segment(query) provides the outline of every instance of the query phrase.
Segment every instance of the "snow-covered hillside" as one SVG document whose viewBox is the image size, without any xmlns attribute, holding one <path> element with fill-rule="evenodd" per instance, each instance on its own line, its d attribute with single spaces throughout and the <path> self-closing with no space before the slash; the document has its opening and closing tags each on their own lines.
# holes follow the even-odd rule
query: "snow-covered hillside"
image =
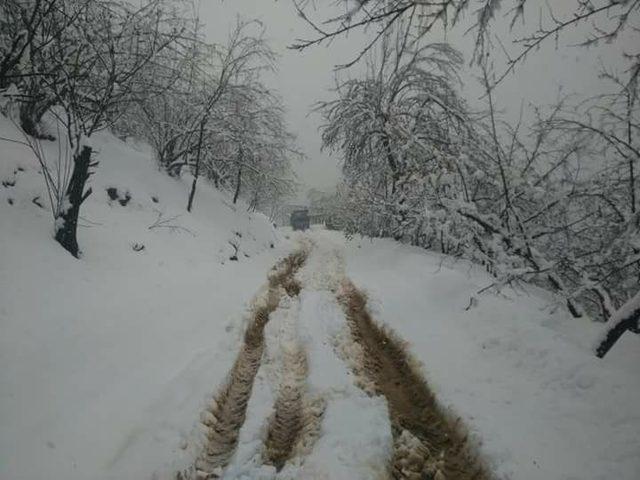
<svg viewBox="0 0 640 480">
<path fill-rule="evenodd" d="M 227 195 L 200 181 L 193 213 L 186 213 L 189 179 L 174 180 L 159 170 L 145 146 L 124 143 L 107 132 L 93 138 L 100 164 L 90 182 L 93 192 L 81 209 L 82 225 L 78 234 L 83 259 L 75 259 L 54 242 L 52 219 L 47 207 L 46 189 L 37 162 L 27 146 L 0 140 L 0 392 L 0 479 L 5 480 L 121 478 L 148 478 L 152 472 L 179 459 L 179 440 L 196 422 L 201 404 L 216 386 L 233 356 L 235 332 L 239 332 L 246 303 L 265 280 L 266 272 L 285 246 L 265 216 L 247 212 L 245 204 L 232 205 Z M 0 137 L 24 142 L 22 134 L 4 116 L 0 116 Z M 43 141 L 52 162 L 57 158 L 57 143 Z M 113 201 L 106 190 L 115 187 L 118 197 Z M 148 228 L 160 219 L 164 226 Z M 237 261 L 228 260 L 234 255 L 238 246 Z"/>
</svg>

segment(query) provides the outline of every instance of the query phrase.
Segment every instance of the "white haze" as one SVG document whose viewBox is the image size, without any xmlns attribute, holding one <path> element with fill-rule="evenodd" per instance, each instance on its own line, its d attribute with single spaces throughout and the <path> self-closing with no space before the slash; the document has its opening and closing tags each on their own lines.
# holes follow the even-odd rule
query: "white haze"
<svg viewBox="0 0 640 480">
<path fill-rule="evenodd" d="M 295 169 L 303 185 L 300 195 L 302 199 L 307 188 L 330 190 L 340 179 L 340 161 L 321 149 L 320 127 L 322 122 L 320 116 L 311 110 L 317 101 L 331 99 L 336 76 L 335 66 L 352 60 L 366 42 L 364 34 L 358 33 L 300 52 L 287 48 L 298 38 L 313 38 L 315 33 L 297 14 L 292 2 L 284 0 L 207 0 L 200 2 L 200 16 L 205 25 L 209 40 L 223 42 L 236 17 L 260 20 L 263 24 L 271 46 L 279 55 L 278 70 L 270 80 L 272 87 L 284 98 L 290 130 L 297 136 L 297 144 L 306 157 L 304 161 L 295 164 Z M 545 106 L 568 94 L 591 95 L 604 91 L 607 87 L 597 76 L 602 67 L 613 68 L 621 72 L 624 68 L 622 51 L 633 52 L 631 41 L 624 38 L 613 44 L 589 48 L 573 46 L 585 40 L 590 25 L 583 25 L 562 35 L 557 44 L 551 40 L 532 53 L 501 84 L 495 95 L 496 105 L 511 123 L 517 121 L 521 106 Z M 478 71 L 468 64 L 473 48 L 473 34 L 464 34 L 474 17 L 470 11 L 461 26 L 447 33 L 443 31 L 430 37 L 430 41 L 448 41 L 464 53 L 466 66 L 462 74 L 461 90 L 474 108 L 483 108 L 482 90 L 476 78 Z M 504 1 L 502 10 L 498 12 L 494 32 L 501 37 L 505 47 L 512 54 L 518 51 L 518 47 L 510 43 L 511 39 L 536 27 L 540 16 L 548 19 L 547 4 L 538 0 L 529 3 L 525 13 L 526 29 L 519 23 L 509 32 L 511 1 Z M 320 20 L 328 18 L 335 9 L 330 2 L 316 2 L 316 10 L 309 12 L 311 17 Z M 555 15 L 567 14 L 577 4 L 576 0 L 554 0 L 553 5 Z M 501 72 L 505 64 L 502 48 L 496 42 L 494 54 L 496 71 Z M 338 72 L 341 77 L 358 75 L 366 68 L 362 62 L 348 70 Z"/>
</svg>

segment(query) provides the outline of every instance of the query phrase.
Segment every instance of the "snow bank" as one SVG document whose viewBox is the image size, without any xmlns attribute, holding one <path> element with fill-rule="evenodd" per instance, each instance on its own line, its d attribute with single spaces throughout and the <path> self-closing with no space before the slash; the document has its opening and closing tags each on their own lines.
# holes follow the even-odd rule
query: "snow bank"
<svg viewBox="0 0 640 480">
<path fill-rule="evenodd" d="M 0 286 L 0 478 L 15 480 L 55 479 L 172 478 L 175 471 L 190 464 L 190 434 L 206 399 L 213 393 L 233 361 L 243 328 L 242 315 L 248 302 L 265 279 L 268 268 L 289 248 L 263 215 L 247 213 L 245 204 L 232 205 L 226 195 L 200 181 L 193 213 L 186 213 L 189 178 L 173 179 L 159 171 L 146 146 L 125 143 L 105 132 L 92 139 L 100 164 L 90 182 L 94 193 L 83 206 L 79 241 L 83 254 L 81 261 L 74 259 L 53 240 L 52 219 L 47 207 L 45 185 L 33 154 L 22 144 L 0 140 Z M 5 117 L 0 116 L 0 137 L 22 141 L 21 135 Z M 56 161 L 57 143 L 43 142 L 50 160 Z M 238 261 L 229 261 L 235 244 L 238 248 Z M 169 220 L 162 227 L 148 228 L 159 220 Z"/>
</svg>

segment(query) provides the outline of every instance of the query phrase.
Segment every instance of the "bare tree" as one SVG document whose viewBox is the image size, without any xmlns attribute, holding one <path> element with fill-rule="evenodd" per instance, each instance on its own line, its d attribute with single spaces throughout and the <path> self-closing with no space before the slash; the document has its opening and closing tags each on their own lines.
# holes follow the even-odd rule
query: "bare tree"
<svg viewBox="0 0 640 480">
<path fill-rule="evenodd" d="M 492 49 L 492 26 L 500 8 L 505 2 L 493 0 L 446 0 L 433 2 L 420 0 L 340 0 L 341 11 L 327 19 L 313 20 L 310 13 L 315 2 L 308 0 L 294 0 L 295 7 L 302 19 L 312 27 L 316 35 L 310 38 L 298 39 L 290 48 L 301 50 L 323 43 L 357 30 L 367 30 L 370 34 L 356 57 L 339 68 L 350 67 L 362 59 L 391 31 L 399 30 L 413 48 L 429 38 L 439 28 L 450 29 L 460 25 L 465 14 L 469 13 L 474 16 L 470 30 L 475 36 L 475 47 L 472 59 L 480 63 Z M 576 0 L 575 7 L 565 16 L 556 15 L 551 4 L 533 0 L 511 0 L 509 12 L 511 26 L 521 19 L 524 23 L 526 9 L 535 7 L 549 9 L 547 19 L 543 22 L 542 18 L 530 32 L 512 39 L 519 47 L 515 56 L 508 56 L 506 68 L 493 80 L 492 88 L 503 80 L 514 68 L 543 43 L 557 41 L 559 35 L 577 25 L 592 24 L 582 45 L 589 46 L 601 42 L 614 42 L 624 33 L 636 35 L 640 24 L 640 0 Z M 640 52 L 631 52 L 627 54 L 630 63 L 630 77 L 635 78 L 640 74 Z M 539 17 L 538 11 L 530 13 Z"/>
<path fill-rule="evenodd" d="M 0 89 L 6 88 L 11 84 L 18 86 L 21 128 L 32 137 L 49 138 L 41 133 L 38 125 L 45 112 L 55 104 L 55 100 L 43 85 L 43 77 L 52 76 L 59 65 L 43 62 L 47 50 L 77 18 L 72 15 L 61 14 L 65 9 L 63 0 L 37 0 L 31 1 L 3 0 L 0 4 Z"/>
<path fill-rule="evenodd" d="M 382 48 L 379 63 L 371 62 L 366 79 L 354 79 L 341 83 L 337 90 L 339 96 L 337 100 L 320 104 L 319 108 L 324 112 L 326 124 L 323 130 L 324 146 L 339 151 L 344 155 L 344 172 L 348 182 L 362 193 L 368 190 L 372 205 L 379 205 L 377 219 L 371 227 L 375 231 L 400 238 L 409 225 L 415 225 L 416 216 L 423 206 L 424 185 L 416 185 L 417 178 L 426 178 L 434 169 L 456 165 L 462 138 L 470 135 L 470 118 L 465 104 L 456 91 L 456 71 L 461 63 L 461 55 L 445 44 L 427 45 L 404 57 L 402 61 L 394 54 L 398 44 L 385 43 Z"/>
<path fill-rule="evenodd" d="M 50 29 L 50 19 L 58 6 L 58 0 L 35 0 L 31 2 L 21 2 L 17 0 L 1 0 L 0 5 L 0 89 L 5 88 L 12 82 L 18 82 L 21 78 L 34 74 L 24 70 L 29 61 L 29 57 L 36 50 L 45 46 L 41 41 L 44 36 L 45 42 L 48 36 L 42 34 Z M 58 25 L 58 30 L 65 25 Z"/>
<path fill-rule="evenodd" d="M 38 91 L 49 99 L 47 107 L 54 106 L 52 111 L 65 130 L 61 141 L 66 142 L 69 155 L 59 157 L 59 174 L 55 182 L 56 188 L 50 190 L 56 197 L 53 204 L 56 227 L 55 239 L 76 258 L 80 254 L 76 236 L 80 207 L 92 191 L 85 186 L 97 163 L 92 158 L 93 150 L 89 140 L 94 133 L 113 124 L 144 86 L 139 83 L 141 69 L 178 37 L 179 33 L 166 24 L 160 0 L 153 0 L 135 9 L 126 2 L 102 1 L 59 1 L 51 4 L 51 21 L 41 22 L 35 38 L 46 38 L 46 49 L 40 44 L 37 54 L 38 61 L 32 63 L 43 70 L 33 72 L 33 77 L 38 77 Z M 52 21 L 57 27 L 51 27 Z"/>
<path fill-rule="evenodd" d="M 239 20 L 230 35 L 226 45 L 210 45 L 201 40 L 196 27 L 179 47 L 166 53 L 159 62 L 149 66 L 149 76 L 158 79 L 167 88 L 151 88 L 150 92 L 161 91 L 159 95 L 153 93 L 140 99 L 128 122 L 133 129 L 149 141 L 155 149 L 159 163 L 173 176 L 189 170 L 193 176 L 186 206 L 189 211 L 193 208 L 199 178 L 203 175 L 213 181 L 214 186 L 231 190 L 234 204 L 243 195 L 249 200 L 250 208 L 261 208 L 266 198 L 272 199 L 275 191 L 289 192 L 292 186 L 289 158 L 297 154 L 292 143 L 293 137 L 288 133 L 280 100 L 261 81 L 262 75 L 272 69 L 275 56 L 263 38 L 263 29 L 258 23 Z"/>
<path fill-rule="evenodd" d="M 603 357 L 625 330 L 638 331 L 637 321 L 625 314 L 630 307 L 625 307 L 634 297 L 640 277 L 640 246 L 637 241 L 640 231 L 640 216 L 638 212 L 637 166 L 640 161 L 640 147 L 637 142 L 640 131 L 640 109 L 638 103 L 638 80 L 630 83 L 610 72 L 606 72 L 602 75 L 610 80 L 613 88 L 611 93 L 598 95 L 559 115 L 543 127 L 552 129 L 568 141 L 582 144 L 591 154 L 590 162 L 585 162 L 593 171 L 573 194 L 574 216 L 589 216 L 589 225 L 585 232 L 589 235 L 576 237 L 572 243 L 575 259 L 571 264 L 572 275 L 581 279 L 581 289 L 578 293 L 584 300 L 595 305 L 602 319 L 611 322 L 610 333 L 597 348 L 598 355 Z"/>
<path fill-rule="evenodd" d="M 339 152 L 344 159 L 345 186 L 342 190 L 342 223 L 350 231 L 376 236 L 388 236 L 452 255 L 464 256 L 484 265 L 495 278 L 494 287 L 521 281 L 537 283 L 554 291 L 576 318 L 586 313 L 606 321 L 634 292 L 638 277 L 637 222 L 635 167 L 637 156 L 634 142 L 637 110 L 630 112 L 629 93 L 615 93 L 605 111 L 600 98 L 586 113 L 580 109 L 573 117 L 563 102 L 546 112 L 537 111 L 538 121 L 528 133 L 521 123 L 511 125 L 501 122 L 492 92 L 493 74 L 487 63 L 482 65 L 487 111 L 471 114 L 457 93 L 455 71 L 461 63 L 449 46 L 426 46 L 411 53 L 405 49 L 398 61 L 398 43 L 384 45 L 377 64 L 371 63 L 366 78 L 344 81 L 337 90 L 338 99 L 321 104 L 326 121 L 323 133 L 324 145 Z M 598 168 L 598 158 L 608 159 Z M 599 115 L 589 113 L 595 107 Z"/>
</svg>

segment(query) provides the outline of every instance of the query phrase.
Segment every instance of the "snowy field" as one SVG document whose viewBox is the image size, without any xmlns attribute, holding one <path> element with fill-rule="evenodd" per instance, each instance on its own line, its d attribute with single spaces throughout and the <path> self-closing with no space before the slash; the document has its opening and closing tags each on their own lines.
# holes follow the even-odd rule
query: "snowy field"
<svg viewBox="0 0 640 480">
<path fill-rule="evenodd" d="M 193 214 L 185 213 L 189 178 L 175 180 L 158 171 L 147 150 L 102 133 L 95 141 L 100 165 L 91 182 L 94 192 L 83 207 L 79 240 L 84 253 L 81 261 L 71 257 L 53 241 L 50 214 L 33 201 L 36 196 L 46 206 L 44 186 L 35 161 L 26 146 L 4 142 L 0 151 L 0 179 L 8 184 L 0 191 L 0 480 L 168 479 L 194 461 L 201 409 L 224 380 L 240 345 L 251 301 L 266 282 L 269 267 L 300 244 L 311 245 L 309 258 L 297 276 L 302 288 L 298 297 L 282 302 L 265 330 L 265 354 L 254 385 L 236 453 L 225 473 L 225 478 L 296 478 L 359 479 L 380 478 L 391 453 L 391 436 L 384 398 L 367 396 L 355 383 L 345 357 L 345 317 L 334 296 L 345 277 L 367 292 L 374 320 L 389 326 L 404 339 L 440 402 L 462 417 L 492 471 L 499 479 L 637 480 L 640 470 L 640 375 L 640 337 L 627 334 L 604 361 L 596 359 L 590 348 L 600 329 L 595 325 L 578 325 L 545 292 L 535 289 L 476 294 L 492 280 L 477 268 L 387 240 L 344 239 L 340 233 L 316 230 L 303 235 L 273 228 L 263 215 L 247 213 L 245 205 L 231 205 L 227 196 L 201 183 Z M 279 472 L 260 464 L 260 450 L 277 388 L 286 373 L 282 352 L 303 348 L 308 364 L 305 395 L 325 405 L 318 436 L 310 451 L 295 457 Z M 0 117 L 0 136 L 21 140 L 20 135 L 4 117 Z M 126 204 L 109 198 L 107 188 L 116 188 Z M 168 227 L 150 228 L 158 218 L 171 220 Z"/>
</svg>

